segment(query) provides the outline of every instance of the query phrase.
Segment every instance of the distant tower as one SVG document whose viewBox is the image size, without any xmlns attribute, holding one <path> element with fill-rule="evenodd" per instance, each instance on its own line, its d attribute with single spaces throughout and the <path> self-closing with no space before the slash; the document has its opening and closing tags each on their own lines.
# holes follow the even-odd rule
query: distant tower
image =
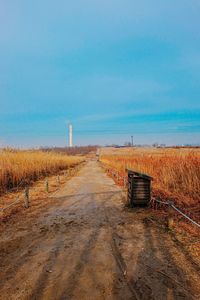
<svg viewBox="0 0 200 300">
<path fill-rule="evenodd" d="M 73 145 L 73 138 L 72 140 L 73 136 L 73 131 L 72 124 L 69 124 L 69 147 L 72 147 Z"/>
<path fill-rule="evenodd" d="M 133 136 L 131 136 L 131 145 L 133 148 Z"/>
</svg>

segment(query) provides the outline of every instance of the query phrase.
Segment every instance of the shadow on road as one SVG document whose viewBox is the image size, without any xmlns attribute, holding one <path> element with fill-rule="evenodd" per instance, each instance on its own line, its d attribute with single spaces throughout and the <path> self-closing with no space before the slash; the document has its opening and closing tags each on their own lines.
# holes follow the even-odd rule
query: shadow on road
<svg viewBox="0 0 200 300">
<path fill-rule="evenodd" d="M 124 194 L 124 193 L 123 189 L 122 191 L 111 191 L 103 192 L 91 193 L 87 193 L 73 194 L 65 196 L 51 196 L 50 198 L 58 200 L 65 200 L 71 198 L 73 199 L 74 198 L 81 196 L 89 197 L 90 196 L 100 195 L 104 196 L 115 195 L 120 194 L 118 195 Z M 109 198 L 108 199 L 109 201 Z"/>
<path fill-rule="evenodd" d="M 150 300 L 157 299 L 167 300 L 168 299 L 194 299 L 194 295 L 189 292 L 191 289 L 191 284 L 189 280 L 187 275 L 180 265 L 178 265 L 169 249 L 169 245 L 163 237 L 161 238 L 160 234 L 156 230 L 151 228 L 153 226 L 148 222 L 144 222 L 144 235 L 145 241 L 144 248 L 139 255 L 137 262 L 137 266 L 130 282 L 134 288 L 138 295 L 139 299 L 146 299 Z M 170 250 L 173 251 L 173 248 Z"/>
</svg>

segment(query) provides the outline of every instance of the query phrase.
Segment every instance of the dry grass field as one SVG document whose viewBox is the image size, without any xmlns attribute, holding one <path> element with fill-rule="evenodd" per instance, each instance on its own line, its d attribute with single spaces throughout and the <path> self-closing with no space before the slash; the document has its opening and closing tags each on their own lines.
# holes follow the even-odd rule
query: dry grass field
<svg viewBox="0 0 200 300">
<path fill-rule="evenodd" d="M 4 150 L 0 152 L 0 194 L 2 194 L 9 190 L 18 186 L 22 187 L 26 184 L 37 180 L 48 175 L 54 174 L 62 170 L 67 169 L 74 166 L 78 164 L 84 160 L 84 158 L 79 156 L 70 156 L 57 153 L 51 153 L 39 151 L 22 151 L 8 150 Z"/>
<path fill-rule="evenodd" d="M 47 194 L 44 190 L 44 182 L 35 189 L 36 182 L 33 186 L 34 190 L 43 190 L 43 196 L 40 191 L 38 197 L 30 195 L 30 208 L 24 209 L 22 201 L 11 216 L 2 215 L 0 230 L 1 241 L 0 246 L 0 264 L 1 268 L 0 277 L 0 299 L 20 300 L 37 299 L 93 299 L 97 300 L 104 299 L 152 299 L 186 299 L 199 299 L 200 289 L 199 255 L 200 251 L 199 242 L 199 235 L 186 237 L 185 230 L 182 235 L 167 230 L 155 219 L 160 211 L 149 208 L 142 208 L 130 209 L 125 206 L 125 195 L 121 188 L 114 184 L 94 158 L 90 158 L 78 171 L 77 175 L 70 178 L 64 176 L 62 185 L 55 184 L 57 188 L 54 192 L 53 181 L 50 182 L 51 192 Z"/>
<path fill-rule="evenodd" d="M 182 148 L 179 149 L 175 148 L 121 148 L 103 148 L 101 151 L 101 155 L 100 159 L 103 163 L 124 174 L 126 168 L 130 168 L 134 170 L 148 174 L 154 178 L 153 184 L 154 192 L 156 191 L 165 194 L 172 195 L 177 198 L 179 203 L 188 206 L 197 204 L 200 200 L 200 149 Z"/>
<path fill-rule="evenodd" d="M 148 174 L 153 177 L 152 190 L 153 199 L 158 199 L 162 201 L 173 201 L 177 207 L 181 209 L 186 214 L 198 223 L 200 223 L 200 148 L 101 148 L 100 161 L 109 169 L 117 171 L 123 177 L 126 173 L 126 168 L 132 169 L 136 171 Z M 185 235 L 185 231 L 193 236 L 199 237 L 199 229 L 178 214 L 169 210 L 166 205 L 157 206 L 156 202 L 152 201 L 152 207 L 157 209 L 154 218 L 161 226 L 166 223 L 167 226 L 169 213 L 173 215 L 174 221 L 174 225 L 173 227 L 180 235 L 178 239 L 191 246 L 192 250 L 196 253 L 199 253 L 200 247 L 199 242 L 191 243 L 191 239 L 190 235 Z"/>
</svg>

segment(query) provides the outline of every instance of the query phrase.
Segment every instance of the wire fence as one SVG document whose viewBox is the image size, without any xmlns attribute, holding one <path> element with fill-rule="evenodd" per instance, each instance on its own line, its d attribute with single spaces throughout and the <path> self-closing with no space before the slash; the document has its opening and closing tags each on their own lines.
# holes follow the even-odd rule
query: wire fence
<svg viewBox="0 0 200 300">
<path fill-rule="evenodd" d="M 158 203 L 172 208 L 173 209 L 194 225 L 200 228 L 200 224 L 199 224 L 183 212 L 178 208 L 175 205 L 172 201 L 163 201 L 158 199 L 154 199 L 154 201 Z M 111 169 L 104 166 L 104 169 L 106 169 L 107 173 L 111 175 L 118 183 L 120 182 L 122 186 L 126 189 L 128 185 L 128 177 L 121 174 L 116 170 Z M 5 211 L 11 207 L 24 200 L 24 207 L 27 208 L 29 207 L 29 188 L 27 185 L 24 190 L 24 198 L 17 197 L 15 201 L 6 206 L 2 208 L 0 208 L 0 212 L 4 212 Z M 48 194 L 49 190 L 49 182 L 48 177 L 45 181 L 45 190 Z M 77 172 L 77 167 L 75 168 L 71 169 L 70 168 L 66 174 L 73 175 L 76 170 Z M 58 184 L 60 184 L 60 177 L 58 174 L 57 179 Z M 32 191 L 36 188 L 31 188 Z"/>
<path fill-rule="evenodd" d="M 195 221 L 189 217 L 189 216 L 184 213 L 178 208 L 176 207 L 172 201 L 163 201 L 156 199 L 153 200 L 156 201 L 156 202 L 167 206 L 170 207 L 176 211 L 185 218 L 193 224 L 197 226 L 199 228 L 200 228 L 200 224 L 199 224 Z"/>
<path fill-rule="evenodd" d="M 17 197 L 16 200 L 7 206 L 0 209 L 0 212 L 3 212 L 9 208 L 13 206 L 22 200 L 21 198 Z"/>
<path fill-rule="evenodd" d="M 24 194 L 24 196 L 17 196 L 13 202 L 4 207 L 0 208 L 0 213 L 2 213 L 22 201 L 23 202 L 24 200 L 24 207 L 27 208 L 30 206 L 30 191 L 38 191 L 38 188 L 35 188 L 27 185 L 22 191 Z M 79 169 L 81 165 L 81 163 L 73 168 L 71 168 L 67 170 L 65 170 L 61 176 L 73 176 Z M 49 193 L 49 186 L 50 188 L 49 182 L 49 178 L 46 178 L 44 182 L 44 187 L 43 191 Z M 9 190 L 6 194 L 6 195 L 10 193 L 19 191 L 21 187 L 19 186 L 23 183 L 21 182 L 19 183 L 21 184 L 14 188 Z M 59 187 L 61 183 L 60 175 L 57 175 L 57 183 Z M 57 188 L 55 192 L 59 190 L 59 188 Z"/>
<path fill-rule="evenodd" d="M 178 213 L 187 220 L 200 229 L 200 224 L 196 222 L 196 221 L 191 218 L 180 209 L 177 207 L 175 205 L 173 201 L 163 201 L 158 199 L 154 199 L 154 201 L 160 204 L 162 204 L 171 208 Z M 126 174 L 126 176 L 121 174 L 120 173 L 119 171 L 108 168 L 107 168 L 104 166 L 103 166 L 108 174 L 111 175 L 112 178 L 119 183 L 123 182 L 123 187 L 126 188 L 128 187 L 128 178 Z"/>
<path fill-rule="evenodd" d="M 23 186 L 25 184 L 24 180 L 21 180 L 20 182 L 16 187 L 10 188 L 6 191 L 5 190 L 5 194 L 8 194 L 19 191 Z"/>
<path fill-rule="evenodd" d="M 128 177 L 124 175 L 123 175 L 119 172 L 117 170 L 109 169 L 111 168 L 107 168 L 103 167 L 105 168 L 107 173 L 118 183 L 125 188 L 127 188 L 128 184 Z"/>
</svg>

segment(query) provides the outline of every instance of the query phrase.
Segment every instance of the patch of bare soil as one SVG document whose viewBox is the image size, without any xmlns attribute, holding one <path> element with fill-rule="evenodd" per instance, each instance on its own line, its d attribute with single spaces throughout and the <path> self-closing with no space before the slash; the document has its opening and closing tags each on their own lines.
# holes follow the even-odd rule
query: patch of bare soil
<svg viewBox="0 0 200 300">
<path fill-rule="evenodd" d="M 96 161 L 89 161 L 74 178 L 67 182 L 64 187 L 50 197 L 45 206 L 36 206 L 16 215 L 1 226 L 0 259 L 0 299 L 83 299 L 196 299 L 200 299 L 200 267 L 193 259 L 192 255 L 183 248 L 171 234 L 150 222 L 149 217 L 152 213 L 151 209 L 139 208 L 131 211 L 123 207 L 125 197 L 121 189 L 115 185 L 112 179 L 107 177 Z"/>
</svg>

